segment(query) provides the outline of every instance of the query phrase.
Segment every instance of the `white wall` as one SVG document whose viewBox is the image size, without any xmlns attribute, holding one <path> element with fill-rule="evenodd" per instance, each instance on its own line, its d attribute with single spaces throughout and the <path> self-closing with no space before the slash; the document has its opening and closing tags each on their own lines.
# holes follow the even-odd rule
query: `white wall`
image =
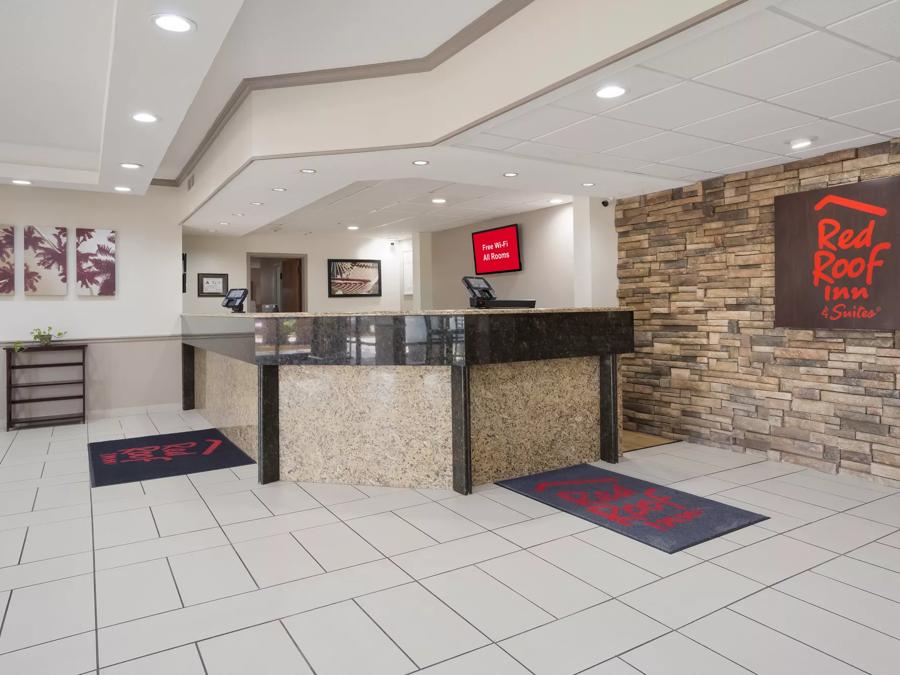
<svg viewBox="0 0 900 675">
<path fill-rule="evenodd" d="M 480 222 L 471 225 L 433 233 L 431 244 L 431 255 L 433 306 L 438 309 L 454 309 L 468 306 L 468 295 L 461 281 L 462 276 L 475 275 L 471 236 L 474 231 L 518 223 L 523 271 L 495 274 L 487 276 L 499 298 L 514 299 L 536 299 L 538 307 L 572 307 L 574 302 L 573 263 L 573 207 L 568 204 Z"/>
<path fill-rule="evenodd" d="M 197 296 L 197 273 L 228 273 L 231 288 L 248 287 L 247 268 L 247 254 L 304 255 L 303 267 L 304 295 L 306 299 L 305 312 L 328 312 L 400 311 L 403 307 L 402 284 L 402 261 L 399 243 L 392 247 L 388 239 L 376 239 L 357 234 L 298 234 L 279 232 L 236 237 L 212 236 L 184 236 L 183 241 L 184 251 L 187 255 L 188 271 L 187 293 L 183 297 L 184 313 L 224 313 L 220 298 L 201 298 Z M 369 298 L 327 298 L 327 258 L 357 258 L 378 259 L 382 260 L 382 296 Z"/>
<path fill-rule="evenodd" d="M 16 296 L 0 296 L 0 342 L 28 339 L 31 328 L 51 326 L 68 332 L 68 337 L 77 339 L 169 335 L 180 334 L 181 231 L 177 224 L 178 196 L 176 190 L 152 187 L 146 196 L 137 196 L 27 187 L 0 186 L 0 225 L 16 225 Z M 67 297 L 24 296 L 23 230 L 26 225 L 45 226 L 64 226 L 69 228 L 69 280 Z M 76 296 L 74 230 L 77 226 L 117 230 L 117 295 L 107 298 Z"/>
<path fill-rule="evenodd" d="M 175 190 L 152 187 L 146 196 L 137 196 L 27 187 L 0 186 L 0 225 L 16 225 L 16 295 L 0 297 L 0 342 L 29 341 L 31 328 L 52 326 L 67 333 L 66 339 L 88 342 L 88 412 L 115 411 L 126 408 L 132 411 L 177 404 L 180 399 L 180 325 L 181 231 L 178 226 L 179 194 Z M 24 296 L 23 228 L 28 225 L 69 227 L 69 280 L 67 297 Z M 74 230 L 77 226 L 117 230 L 117 295 L 107 298 L 76 296 Z M 5 416 L 5 387 L 0 387 L 0 416 Z M 5 368 L 4 357 L 0 352 L 0 368 Z"/>
</svg>

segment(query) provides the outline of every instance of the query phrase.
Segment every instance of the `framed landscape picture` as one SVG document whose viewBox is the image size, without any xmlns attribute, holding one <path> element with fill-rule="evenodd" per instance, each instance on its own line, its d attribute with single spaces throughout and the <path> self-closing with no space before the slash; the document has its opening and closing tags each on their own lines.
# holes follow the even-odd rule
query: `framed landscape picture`
<svg viewBox="0 0 900 675">
<path fill-rule="evenodd" d="M 381 282 L 381 260 L 352 259 L 329 259 L 327 263 L 328 277 L 328 297 L 377 297 L 382 295 Z"/>
<path fill-rule="evenodd" d="M 227 293 L 229 287 L 227 274 L 218 274 L 198 273 L 198 297 L 224 297 Z"/>
</svg>

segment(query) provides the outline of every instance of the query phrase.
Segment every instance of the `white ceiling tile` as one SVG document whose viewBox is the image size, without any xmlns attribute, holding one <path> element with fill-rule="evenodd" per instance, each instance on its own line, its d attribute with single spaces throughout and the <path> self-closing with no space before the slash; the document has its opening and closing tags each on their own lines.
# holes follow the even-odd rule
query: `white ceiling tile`
<svg viewBox="0 0 900 675">
<path fill-rule="evenodd" d="M 646 63 L 650 67 L 687 78 L 693 77 L 728 64 L 807 33 L 812 29 L 796 21 L 767 11 L 761 11 L 748 17 L 691 41 Z"/>
<path fill-rule="evenodd" d="M 526 113 L 516 118 L 492 128 L 491 131 L 499 135 L 528 140 L 547 134 L 580 121 L 588 119 L 592 116 L 578 111 L 550 106 L 544 106 Z"/>
<path fill-rule="evenodd" d="M 508 138 L 487 133 L 480 133 L 461 142 L 460 144 L 485 149 L 502 150 L 508 148 L 520 142 L 520 139 L 512 138 Z"/>
<path fill-rule="evenodd" d="M 639 67 L 634 67 L 625 71 L 606 76 L 594 77 L 590 83 L 576 93 L 554 101 L 553 105 L 589 113 L 597 114 L 618 106 L 624 103 L 678 84 L 681 80 L 673 76 Z M 626 93 L 621 97 L 614 99 L 601 99 L 596 96 L 596 91 L 601 87 L 614 84 L 626 88 Z"/>
<path fill-rule="evenodd" d="M 744 139 L 758 136 L 814 121 L 816 118 L 809 115 L 766 103 L 758 103 L 745 108 L 679 128 L 679 131 L 720 141 L 734 143 Z"/>
<path fill-rule="evenodd" d="M 640 173 L 668 179 L 673 179 L 700 180 L 718 175 L 710 172 L 700 172 L 682 167 L 655 163 L 643 165 L 638 171 Z"/>
<path fill-rule="evenodd" d="M 783 161 L 783 157 L 750 148 L 728 145 L 723 145 L 713 149 L 691 155 L 673 159 L 666 163 L 701 171 L 718 172 L 734 166 L 755 162 L 762 162 L 766 160 L 771 160 L 775 163 Z"/>
<path fill-rule="evenodd" d="M 719 142 L 710 140 L 673 132 L 664 132 L 655 136 L 632 143 L 612 148 L 610 152 L 617 155 L 653 162 L 657 162 L 673 158 L 696 153 L 719 146 Z"/>
<path fill-rule="evenodd" d="M 817 25 L 823 27 L 862 12 L 885 2 L 887 0 L 788 0 L 778 5 L 779 9 Z"/>
<path fill-rule="evenodd" d="M 900 122 L 900 98 L 886 103 L 859 110 L 835 117 L 835 120 L 847 124 L 876 133 L 884 133 L 896 128 Z"/>
<path fill-rule="evenodd" d="M 774 103 L 809 112 L 824 117 L 829 117 L 885 102 L 900 97 L 900 62 L 888 61 L 878 65 L 773 99 Z"/>
<path fill-rule="evenodd" d="M 799 38 L 702 76 L 699 81 L 763 99 L 768 99 L 836 77 L 877 64 L 886 60 L 883 56 L 828 34 L 817 32 Z"/>
<path fill-rule="evenodd" d="M 658 133 L 658 130 L 649 127 L 618 120 L 605 118 L 593 118 L 540 138 L 542 143 L 571 148 L 584 152 L 599 152 L 623 143 L 642 139 Z"/>
<path fill-rule="evenodd" d="M 874 49 L 896 56 L 900 56 L 900 2 L 895 0 L 831 26 L 828 30 L 862 43 Z"/>
<path fill-rule="evenodd" d="M 798 138 L 811 138 L 816 146 L 824 146 L 860 137 L 865 134 L 857 129 L 830 121 L 818 120 L 808 124 L 742 141 L 741 145 L 778 154 L 789 154 L 794 152 L 790 147 L 790 140 Z"/>
<path fill-rule="evenodd" d="M 520 155 L 564 162 L 576 163 L 579 152 L 570 148 L 566 148 L 534 142 L 524 142 L 508 149 L 509 153 Z"/>
<path fill-rule="evenodd" d="M 818 146 L 801 151 L 791 153 L 791 157 L 802 159 L 825 154 L 849 148 L 863 147 L 869 145 L 880 143 L 888 140 L 887 136 L 871 134 L 873 135 L 865 135 L 855 138 L 828 145 Z"/>
<path fill-rule="evenodd" d="M 615 156 L 611 154 L 601 153 L 586 153 L 578 155 L 578 163 L 594 168 L 625 171 L 633 171 L 646 163 L 644 160 Z"/>
<path fill-rule="evenodd" d="M 605 113 L 606 116 L 665 129 L 672 129 L 752 104 L 753 100 L 740 95 L 691 82 L 686 82 L 619 107 Z"/>
</svg>

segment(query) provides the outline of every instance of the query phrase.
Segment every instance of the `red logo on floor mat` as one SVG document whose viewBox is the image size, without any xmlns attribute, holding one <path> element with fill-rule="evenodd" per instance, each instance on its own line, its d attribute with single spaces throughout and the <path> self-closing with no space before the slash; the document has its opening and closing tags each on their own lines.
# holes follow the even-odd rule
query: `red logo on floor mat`
<svg viewBox="0 0 900 675">
<path fill-rule="evenodd" d="M 212 439 L 206 439 L 208 446 L 199 453 L 191 450 L 197 449 L 198 443 L 194 442 L 188 442 L 172 444 L 148 446 L 132 448 L 106 453 L 100 455 L 101 460 L 104 465 L 112 465 L 131 462 L 172 461 L 176 457 L 192 455 L 209 456 L 222 444 L 222 440 Z"/>
<path fill-rule="evenodd" d="M 671 495 L 657 494 L 657 488 L 649 487 L 642 491 L 636 491 L 620 485 L 615 477 L 566 481 L 555 481 L 540 483 L 535 488 L 537 492 L 556 490 L 555 497 L 583 507 L 588 512 L 625 527 L 643 525 L 659 530 L 667 530 L 679 524 L 693 520 L 703 514 L 702 509 L 691 509 L 675 502 Z M 582 490 L 574 486 L 585 486 Z M 656 518 L 651 520 L 651 513 Z"/>
</svg>

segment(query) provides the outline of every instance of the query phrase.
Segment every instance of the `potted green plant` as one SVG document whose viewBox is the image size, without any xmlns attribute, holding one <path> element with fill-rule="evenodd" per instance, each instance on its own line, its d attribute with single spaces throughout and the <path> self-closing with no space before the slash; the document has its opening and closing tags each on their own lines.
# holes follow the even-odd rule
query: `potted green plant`
<svg viewBox="0 0 900 675">
<path fill-rule="evenodd" d="M 64 331 L 54 331 L 53 326 L 48 326 L 46 330 L 40 328 L 36 328 L 31 331 L 32 341 L 42 346 L 47 346 L 51 344 L 54 338 L 62 338 L 68 333 Z M 20 341 L 16 341 L 13 346 L 15 352 L 20 352 L 27 348 L 27 345 Z"/>
</svg>

